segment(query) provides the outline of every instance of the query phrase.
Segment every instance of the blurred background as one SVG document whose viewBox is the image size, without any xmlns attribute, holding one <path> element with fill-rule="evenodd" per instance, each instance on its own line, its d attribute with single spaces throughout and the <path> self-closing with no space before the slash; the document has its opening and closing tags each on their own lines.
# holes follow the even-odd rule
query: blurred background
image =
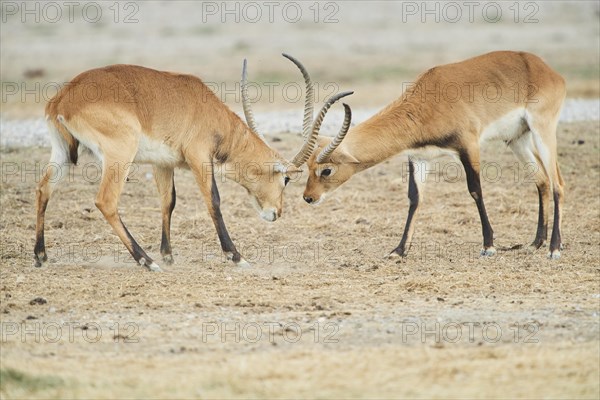
<svg viewBox="0 0 600 400">
<path fill-rule="evenodd" d="M 523 50 L 538 54 L 567 79 L 569 97 L 599 98 L 600 7 L 597 1 L 416 2 L 406 1 L 302 1 L 212 2 L 190 1 L 22 2 L 2 1 L 1 37 L 2 118 L 6 119 L 42 117 L 44 104 L 56 91 L 57 85 L 68 81 L 84 70 L 109 64 L 128 63 L 197 75 L 210 85 L 223 101 L 240 111 L 238 83 L 243 59 L 248 57 L 250 78 L 256 84 L 251 90 L 257 112 L 300 108 L 302 103 L 301 76 L 292 64 L 279 54 L 287 52 L 299 58 L 307 67 L 317 85 L 317 99 L 321 101 L 334 92 L 350 89 L 355 90 L 351 103 L 354 107 L 381 107 L 399 96 L 404 86 L 427 68 L 500 49 Z"/>
</svg>

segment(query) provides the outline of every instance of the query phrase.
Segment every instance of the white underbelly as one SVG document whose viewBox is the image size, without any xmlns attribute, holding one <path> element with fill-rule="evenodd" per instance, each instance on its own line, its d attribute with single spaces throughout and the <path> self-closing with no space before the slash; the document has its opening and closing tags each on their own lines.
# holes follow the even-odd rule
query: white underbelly
<svg viewBox="0 0 600 400">
<path fill-rule="evenodd" d="M 525 108 L 518 108 L 504 115 L 486 126 L 481 133 L 479 140 L 480 144 L 486 141 L 495 140 L 501 140 L 510 142 L 519 137 L 528 130 L 526 119 L 528 116 Z M 458 159 L 458 154 L 455 149 L 443 148 L 435 146 L 426 146 L 409 150 L 405 152 L 411 159 L 421 161 L 429 161 L 445 157 L 450 157 L 454 159 Z"/>
<path fill-rule="evenodd" d="M 501 140 L 509 142 L 522 135 L 527 129 L 527 121 L 526 123 L 527 112 L 525 108 L 517 108 L 487 125 L 480 134 L 480 143 L 490 140 Z"/>
<path fill-rule="evenodd" d="M 163 142 L 149 138 L 147 135 L 142 134 L 138 146 L 138 150 L 135 156 L 134 162 L 170 166 L 175 166 L 179 164 L 183 161 L 180 153 L 171 148 L 170 146 Z"/>
<path fill-rule="evenodd" d="M 410 158 L 414 160 L 431 161 L 440 158 L 449 157 L 454 159 L 458 159 L 458 155 L 456 151 L 452 149 L 443 148 L 435 146 L 426 146 L 418 148 L 409 150 L 404 153 Z"/>
</svg>

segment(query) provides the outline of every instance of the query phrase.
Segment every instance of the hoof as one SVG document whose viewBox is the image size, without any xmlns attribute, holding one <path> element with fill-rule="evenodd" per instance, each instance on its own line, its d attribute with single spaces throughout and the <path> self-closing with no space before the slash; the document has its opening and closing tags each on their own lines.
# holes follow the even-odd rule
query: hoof
<svg viewBox="0 0 600 400">
<path fill-rule="evenodd" d="M 168 254 L 163 256 L 163 260 L 166 265 L 172 265 L 174 263 L 174 259 L 172 255 L 173 254 Z"/>
<path fill-rule="evenodd" d="M 533 250 L 536 250 L 543 246 L 545 242 L 544 240 L 534 240 L 530 245 L 529 247 Z"/>
<path fill-rule="evenodd" d="M 34 258 L 34 267 L 39 268 L 43 267 L 47 260 L 47 255 L 45 254 L 41 255 L 35 255 Z"/>
<path fill-rule="evenodd" d="M 147 266 L 148 270 L 154 272 L 162 272 L 162 269 L 156 263 L 152 262 L 151 264 Z"/>
<path fill-rule="evenodd" d="M 235 263 L 237 267 L 244 268 L 251 268 L 252 266 L 251 264 L 242 258 L 237 262 Z"/>
<path fill-rule="evenodd" d="M 489 248 L 481 250 L 480 255 L 482 257 L 491 257 L 495 255 L 496 255 L 496 249 L 493 247 L 489 247 Z"/>
<path fill-rule="evenodd" d="M 404 252 L 401 254 L 395 250 L 388 254 L 389 255 L 384 256 L 384 259 L 391 260 L 400 260 L 405 258 L 406 257 L 406 253 Z"/>
<path fill-rule="evenodd" d="M 146 267 L 149 271 L 156 272 L 162 272 L 162 270 L 156 263 L 152 261 L 148 261 L 144 258 L 143 257 L 139 260 L 139 264 L 144 267 Z"/>
<path fill-rule="evenodd" d="M 246 261 L 239 253 L 225 252 L 224 253 L 225 257 L 226 256 L 227 260 L 232 261 L 235 265 L 239 267 L 246 268 L 251 267 L 251 264 Z"/>
<path fill-rule="evenodd" d="M 558 260 L 556 259 L 560 259 L 561 255 L 560 250 L 556 249 L 557 250 L 554 250 L 549 253 L 548 254 L 548 258 Z"/>
</svg>

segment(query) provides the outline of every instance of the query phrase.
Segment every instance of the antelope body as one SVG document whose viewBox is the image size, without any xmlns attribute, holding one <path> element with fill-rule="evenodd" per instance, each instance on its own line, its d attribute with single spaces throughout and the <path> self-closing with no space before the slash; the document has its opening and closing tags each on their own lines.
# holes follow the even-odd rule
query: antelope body
<svg viewBox="0 0 600 400">
<path fill-rule="evenodd" d="M 409 154 L 409 181 L 408 196 L 411 203 L 401 243 L 392 251 L 391 256 L 405 256 L 409 248 L 414 230 L 414 217 L 422 198 L 427 162 L 439 154 L 449 154 L 459 159 L 465 170 L 469 192 L 475 201 L 480 215 L 483 237 L 482 255 L 495 255 L 492 228 L 485 209 L 480 182 L 480 143 L 488 139 L 500 139 L 510 147 L 520 161 L 537 165 L 535 178 L 539 196 L 539 212 L 536 236 L 532 244 L 535 249 L 541 247 L 547 238 L 549 201 L 551 194 L 554 202 L 554 218 L 549 257 L 556 258 L 560 257 L 561 241 L 561 207 L 563 196 L 563 181 L 557 161 L 556 131 L 561 108 L 566 94 L 564 79 L 538 57 L 530 53 L 503 51 L 490 53 L 460 62 L 432 68 L 426 72 L 397 100 L 369 119 L 346 132 L 342 132 L 333 140 L 313 137 L 314 146 L 308 161 L 309 175 L 303 197 L 311 205 L 320 202 L 326 195 L 357 173 L 373 166 L 399 153 Z M 456 88 L 462 88 L 460 94 Z"/>
<path fill-rule="evenodd" d="M 296 168 L 266 144 L 264 138 L 258 133 L 247 97 L 246 62 L 244 62 L 242 86 L 243 105 L 248 125 L 220 101 L 200 79 L 193 76 L 160 71 L 133 65 L 115 65 L 84 72 L 63 88 L 47 105 L 46 113 L 52 145 L 51 162 L 60 165 L 77 162 L 78 147 L 84 147 L 93 153 L 102 163 L 102 177 L 95 203 L 111 226 L 137 262 L 151 270 L 161 269 L 136 242 L 121 220 L 116 207 L 132 162 L 153 164 L 155 178 L 162 204 L 162 228 L 161 251 L 164 261 L 170 264 L 173 260 L 170 242 L 170 222 L 176 199 L 174 176 L 174 167 L 186 167 L 192 170 L 215 226 L 223 250 L 237 265 L 247 264 L 235 247 L 225 226 L 220 210 L 220 199 L 214 176 L 215 164 L 223 164 L 227 170 L 248 171 L 253 173 L 233 174 L 233 179 L 246 188 L 262 218 L 273 222 L 282 214 L 283 190 Z M 37 215 L 35 257 L 35 265 L 39 267 L 47 260 L 44 239 L 44 221 L 46 207 L 52 192 L 60 177 L 55 168 L 49 168 L 37 187 Z M 285 56 L 298 66 L 304 74 L 304 67 L 293 57 Z M 328 107 L 338 99 L 334 97 L 327 103 Z"/>
</svg>

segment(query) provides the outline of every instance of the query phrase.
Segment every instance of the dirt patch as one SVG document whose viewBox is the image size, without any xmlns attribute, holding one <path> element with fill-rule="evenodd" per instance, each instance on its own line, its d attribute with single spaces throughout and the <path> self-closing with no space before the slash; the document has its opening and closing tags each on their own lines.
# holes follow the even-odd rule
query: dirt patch
<svg viewBox="0 0 600 400">
<path fill-rule="evenodd" d="M 563 234 L 566 247 L 559 261 L 546 259 L 547 247 L 538 251 L 500 251 L 495 258 L 479 258 L 480 228 L 475 205 L 467 192 L 465 181 L 449 162 L 440 164 L 438 173 L 430 176 L 418 217 L 414 245 L 407 259 L 396 264 L 381 258 L 398 244 L 407 210 L 405 158 L 398 157 L 355 177 L 316 209 L 301 200 L 304 179 L 288 187 L 283 218 L 274 224 L 260 221 L 243 190 L 230 182 L 220 182 L 224 217 L 236 244 L 254 267 L 240 270 L 225 261 L 218 250 L 217 237 L 190 171 L 176 171 L 177 200 L 172 231 L 175 264 L 159 275 L 136 266 L 93 204 L 98 182 L 93 160 L 84 158 L 57 190 L 49 205 L 46 222 L 49 266 L 33 269 L 35 172 L 41 169 L 50 157 L 48 148 L 3 149 L 0 292 L 2 397 L 133 397 L 156 398 L 195 397 L 450 397 L 598 397 L 599 347 L 600 166 L 598 162 L 600 128 L 596 122 L 563 124 L 559 128 L 559 157 L 567 190 Z M 537 217 L 537 192 L 526 171 L 502 144 L 484 148 L 482 159 L 491 166 L 482 187 L 499 249 L 532 241 Z M 148 165 L 135 170 L 122 196 L 120 210 L 131 232 L 158 261 L 160 233 L 159 201 Z M 289 156 L 299 144 L 299 138 L 287 135 L 272 144 Z M 492 174 L 492 166 L 503 172 L 499 178 Z"/>
</svg>

